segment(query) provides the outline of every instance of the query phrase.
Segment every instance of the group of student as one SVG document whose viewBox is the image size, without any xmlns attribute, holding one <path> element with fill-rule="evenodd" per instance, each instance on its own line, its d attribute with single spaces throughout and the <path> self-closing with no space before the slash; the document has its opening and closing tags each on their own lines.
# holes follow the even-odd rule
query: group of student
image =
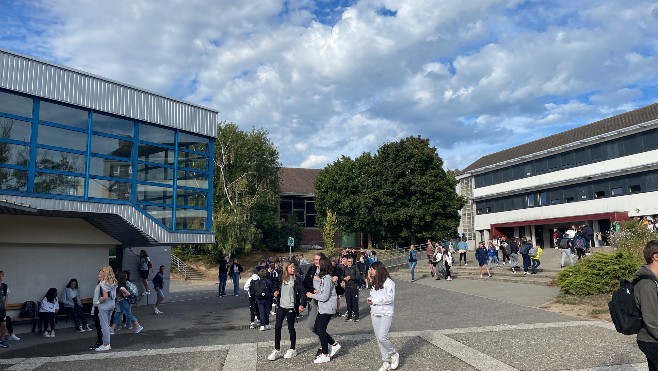
<svg viewBox="0 0 658 371">
<path fill-rule="evenodd" d="M 132 313 L 131 306 L 139 300 L 138 288 L 129 280 L 130 271 L 122 271 L 116 274 L 110 265 L 99 269 L 98 282 L 94 290 L 91 312 L 98 340 L 88 349 L 99 351 L 107 351 L 111 349 L 110 338 L 120 327 L 123 319 L 126 328 L 132 329 L 134 333 L 139 333 L 144 329 Z M 60 297 L 57 288 L 49 288 L 37 306 L 38 312 L 39 330 L 43 324 L 43 338 L 55 338 L 55 319 L 57 314 L 66 312 L 74 321 L 76 330 L 81 333 L 92 330 L 85 318 L 82 299 L 77 278 L 71 278 Z M 13 332 L 11 318 L 6 315 L 6 306 L 9 290 L 7 285 L 4 281 L 4 272 L 0 271 L 0 348 L 8 348 L 9 344 L 5 339 L 5 333 L 8 332 L 10 340 L 21 340 Z M 152 280 L 154 290 L 158 297 L 154 309 L 154 314 L 162 314 L 158 307 L 164 300 L 164 272 L 165 266 L 162 264 Z M 141 250 L 140 255 L 140 276 L 143 280 L 144 290 L 140 296 L 149 295 L 150 291 L 144 276 L 148 277 L 148 273 L 152 265 L 145 250 Z"/>
<path fill-rule="evenodd" d="M 453 248 L 451 243 L 447 243 L 441 244 L 437 242 L 432 244 L 431 238 L 427 240 L 426 251 L 428 264 L 432 277 L 437 280 L 443 278 L 447 281 L 452 281 L 450 269 L 453 263 Z M 418 260 L 418 252 L 415 245 L 412 244 L 409 249 L 408 262 L 410 268 L 411 278 L 411 282 L 415 282 L 415 270 Z"/>
<path fill-rule="evenodd" d="M 329 362 L 342 347 L 327 331 L 330 320 L 340 314 L 339 304 L 340 296 L 345 295 L 347 310 L 344 321 L 359 321 L 359 290 L 364 284 L 370 286 L 370 294 L 367 301 L 371 308 L 370 313 L 375 336 L 378 341 L 383 363 L 379 370 L 384 371 L 398 368 L 399 356 L 388 336 L 394 313 L 395 286 L 387 270 L 381 262 L 375 261 L 369 264 L 364 277 L 354 261 L 360 259 L 359 254 L 353 251 L 348 251 L 338 260 L 332 260 L 320 252 L 314 256 L 313 262 L 303 275 L 295 259 L 285 261 L 280 269 L 265 262 L 254 268 L 244 287 L 249 296 L 251 329 L 259 326 L 261 331 L 272 329 L 269 319 L 270 313 L 275 316 L 274 333 L 274 348 L 267 360 L 274 361 L 282 357 L 288 359 L 296 356 L 296 321 L 303 312 L 308 313 L 308 328 L 318 336 L 319 346 L 313 362 L 317 364 Z M 281 334 L 284 320 L 286 321 L 291 345 L 283 354 L 281 347 Z"/>
<path fill-rule="evenodd" d="M 500 267 L 506 263 L 510 265 L 510 269 L 514 274 L 519 268 L 519 260 L 521 262 L 524 275 L 536 274 L 538 268 L 541 264 L 540 260 L 543 250 L 540 246 L 532 244 L 530 240 L 525 236 L 520 238 L 516 237 L 508 239 L 506 236 L 502 236 L 499 241 L 499 245 L 494 245 L 493 240 L 488 240 L 486 247 L 484 241 L 480 241 L 475 251 L 475 257 L 479 266 L 480 277 L 483 277 L 483 270 L 486 270 L 487 276 L 492 278 L 491 269 L 494 264 Z M 502 251 L 502 260 L 498 254 Z"/>
</svg>

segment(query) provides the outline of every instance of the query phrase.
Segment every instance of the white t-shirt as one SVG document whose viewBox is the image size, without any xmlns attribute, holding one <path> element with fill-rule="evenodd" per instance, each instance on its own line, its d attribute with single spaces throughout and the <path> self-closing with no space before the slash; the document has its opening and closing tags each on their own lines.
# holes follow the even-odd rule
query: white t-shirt
<svg viewBox="0 0 658 371">
<path fill-rule="evenodd" d="M 575 237 L 576 233 L 576 231 L 572 229 L 570 229 L 565 232 L 567 234 L 570 239 Z"/>
</svg>

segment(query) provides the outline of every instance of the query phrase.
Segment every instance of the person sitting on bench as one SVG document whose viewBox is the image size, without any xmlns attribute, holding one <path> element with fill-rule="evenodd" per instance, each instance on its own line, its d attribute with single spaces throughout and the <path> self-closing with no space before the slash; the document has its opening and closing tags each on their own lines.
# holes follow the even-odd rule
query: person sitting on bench
<svg viewBox="0 0 658 371">
<path fill-rule="evenodd" d="M 61 301 L 64 306 L 64 310 L 68 312 L 75 322 L 75 326 L 78 332 L 92 331 L 91 327 L 89 326 L 84 317 L 83 308 L 80 295 L 80 291 L 78 287 L 78 282 L 76 278 L 72 278 L 66 286 L 61 298 Z"/>
</svg>

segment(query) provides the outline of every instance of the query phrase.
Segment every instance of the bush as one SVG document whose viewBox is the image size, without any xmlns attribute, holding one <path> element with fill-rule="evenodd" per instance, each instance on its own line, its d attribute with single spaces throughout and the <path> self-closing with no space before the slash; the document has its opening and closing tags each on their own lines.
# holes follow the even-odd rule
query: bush
<svg viewBox="0 0 658 371">
<path fill-rule="evenodd" d="M 634 220 L 619 222 L 619 230 L 611 235 L 611 241 L 617 250 L 631 255 L 637 262 L 640 265 L 644 264 L 643 249 L 648 241 L 658 239 L 658 234 L 649 230 L 646 226 L 643 226 Z"/>
<path fill-rule="evenodd" d="M 557 281 L 562 293 L 580 296 L 612 293 L 618 288 L 620 279 L 630 279 L 642 264 L 638 263 L 636 255 L 625 251 L 617 251 L 610 253 L 595 253 L 578 263 L 563 270 L 558 274 Z"/>
</svg>

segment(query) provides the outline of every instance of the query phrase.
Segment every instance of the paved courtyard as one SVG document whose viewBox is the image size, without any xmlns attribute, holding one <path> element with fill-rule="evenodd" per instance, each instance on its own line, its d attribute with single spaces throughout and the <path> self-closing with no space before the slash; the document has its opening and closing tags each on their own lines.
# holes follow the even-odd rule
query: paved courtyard
<svg viewBox="0 0 658 371">
<path fill-rule="evenodd" d="M 607 323 L 580 319 L 546 311 L 538 308 L 557 294 L 556 288 L 530 284 L 481 280 L 456 279 L 450 282 L 422 278 L 414 283 L 408 282 L 404 272 L 393 273 L 397 285 L 396 314 L 390 335 L 401 356 L 400 370 L 646 370 L 643 356 L 636 347 L 634 337 L 620 335 Z M 217 284 L 212 282 L 173 282 L 171 300 L 160 308 L 166 313 L 160 316 L 151 315 L 151 308 L 136 308 L 135 313 L 146 330 L 136 335 L 123 330 L 112 337 L 112 351 L 101 353 L 86 350 L 96 340 L 94 331 L 80 334 L 60 320 L 56 338 L 43 338 L 29 332 L 30 328 L 26 323 L 15 327 L 22 340 L 11 343 L 10 349 L 0 349 L 0 370 L 76 370 L 99 369 L 146 370 L 301 370 L 306 369 L 329 370 L 377 370 L 381 364 L 378 348 L 373 338 L 368 308 L 365 304 L 366 292 L 362 290 L 362 320 L 357 323 L 345 323 L 342 318 L 331 320 L 329 331 L 344 346 L 329 364 L 312 365 L 318 340 L 308 331 L 306 318 L 302 318 L 296 326 L 298 334 L 297 358 L 270 362 L 266 358 L 273 348 L 273 331 L 248 330 L 248 301 L 245 296 L 216 298 Z M 288 335 L 284 325 L 282 349 L 286 351 Z"/>
</svg>

